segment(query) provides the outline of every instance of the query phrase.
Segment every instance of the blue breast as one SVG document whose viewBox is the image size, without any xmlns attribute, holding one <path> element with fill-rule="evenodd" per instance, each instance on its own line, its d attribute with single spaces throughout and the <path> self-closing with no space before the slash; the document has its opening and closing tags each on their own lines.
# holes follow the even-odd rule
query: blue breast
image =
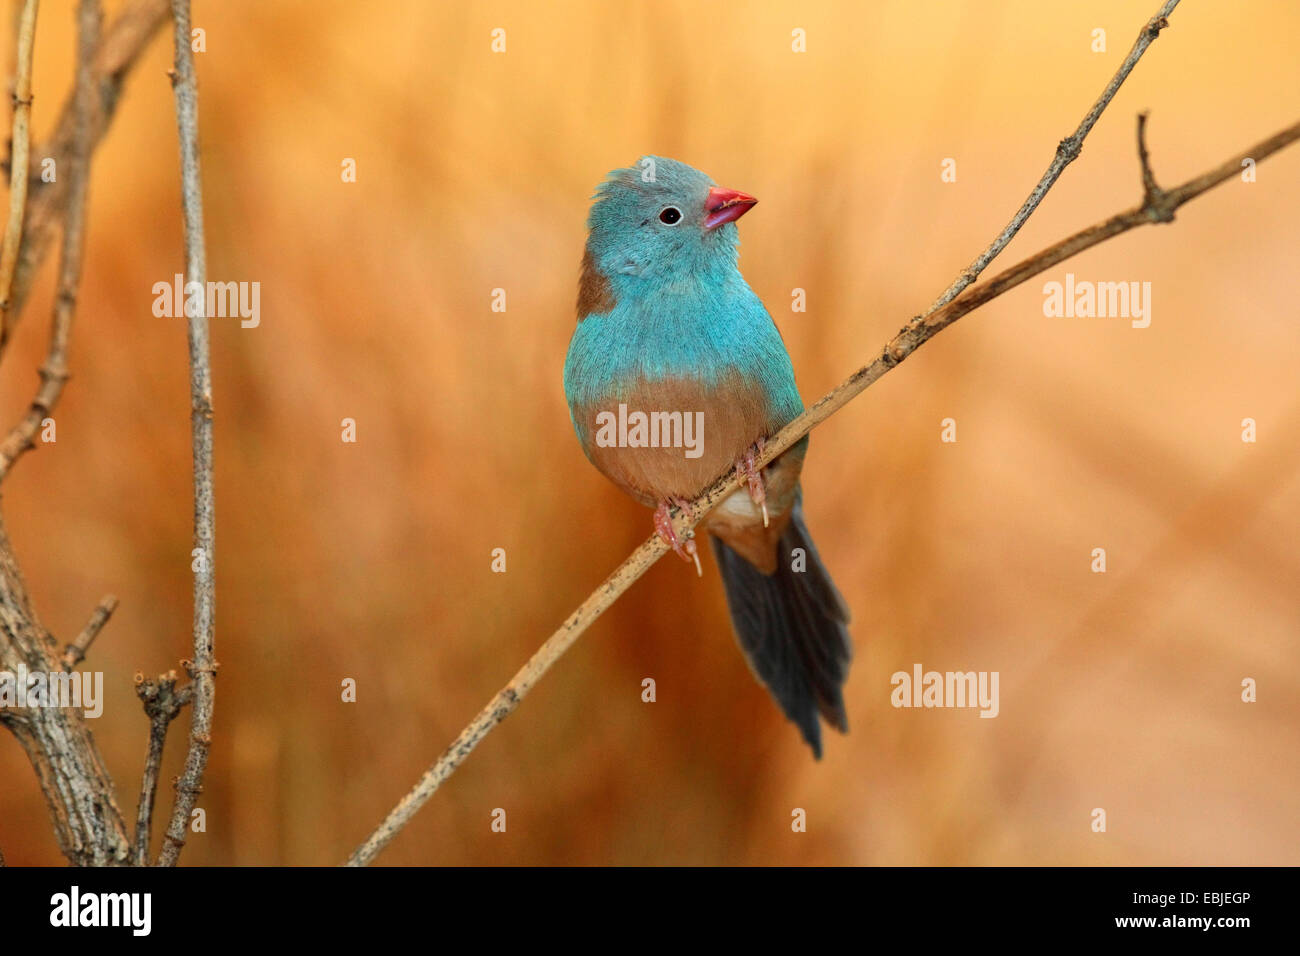
<svg viewBox="0 0 1300 956">
<path fill-rule="evenodd" d="M 770 315 L 734 267 L 722 275 L 694 274 L 669 282 L 651 281 L 634 276 L 613 276 L 614 307 L 607 313 L 590 315 L 578 323 L 568 349 L 564 374 L 566 396 L 579 438 L 586 444 L 588 423 L 573 415 L 576 409 L 601 406 L 625 396 L 631 383 L 669 379 L 699 381 L 702 397 L 715 391 L 720 380 L 742 378 L 760 392 L 774 422 L 782 425 L 803 410 L 788 353 Z"/>
</svg>

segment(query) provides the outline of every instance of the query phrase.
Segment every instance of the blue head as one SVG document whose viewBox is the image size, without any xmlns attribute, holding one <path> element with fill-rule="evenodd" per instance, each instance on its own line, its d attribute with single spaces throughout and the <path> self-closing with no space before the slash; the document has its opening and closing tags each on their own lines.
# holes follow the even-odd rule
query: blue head
<svg viewBox="0 0 1300 956">
<path fill-rule="evenodd" d="M 631 167 L 612 171 L 597 189 L 588 220 L 588 262 L 605 278 L 623 286 L 629 277 L 671 282 L 688 274 L 715 274 L 720 270 L 735 270 L 738 254 L 738 235 L 734 222 L 758 201 L 738 191 L 717 187 L 707 175 L 688 165 L 668 158 L 646 156 Z"/>
</svg>

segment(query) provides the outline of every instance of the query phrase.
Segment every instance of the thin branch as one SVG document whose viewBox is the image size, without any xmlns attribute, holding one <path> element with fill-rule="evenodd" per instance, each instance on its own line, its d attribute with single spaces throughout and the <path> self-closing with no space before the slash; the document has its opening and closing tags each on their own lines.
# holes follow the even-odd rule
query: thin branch
<svg viewBox="0 0 1300 956">
<path fill-rule="evenodd" d="M 101 15 L 97 4 L 82 3 L 79 11 L 78 56 L 73 98 L 74 138 L 66 160 L 68 188 L 61 258 L 47 357 L 40 371 L 40 383 L 27 412 L 0 444 L 0 481 L 4 480 L 16 460 L 35 445 L 35 436 L 57 405 L 69 377 L 67 355 L 81 278 L 84 247 L 85 208 L 92 143 L 91 122 L 94 92 L 91 63 L 100 35 Z M 14 171 L 27 169 L 26 157 L 15 148 Z M 8 274 L 0 277 L 7 295 L 12 283 L 13 271 L 11 262 Z M 18 227 L 21 233 L 21 214 Z"/>
<path fill-rule="evenodd" d="M 1037 274 L 1097 244 L 1141 225 L 1172 222 L 1178 208 L 1225 181 L 1240 174 L 1245 160 L 1260 161 L 1300 138 L 1299 121 L 1177 187 L 1146 198 L 1139 205 L 1072 235 L 973 289 L 967 294 L 925 320 L 924 327 L 931 330 L 902 353 L 900 360 L 935 333 L 969 312 Z M 899 333 L 899 339 L 916 328 L 915 322 Z"/>
<path fill-rule="evenodd" d="M 150 720 L 149 744 L 138 804 L 136 828 L 132 856 L 135 866 L 147 866 L 151 837 L 153 811 L 166 736 L 171 722 L 193 698 L 194 683 L 189 684 L 176 691 L 177 674 L 173 670 L 155 680 L 147 679 L 138 672 L 135 677 L 136 691 Z"/>
<path fill-rule="evenodd" d="M 1195 178 L 1051 246 L 976 287 L 925 317 L 916 317 L 886 344 L 878 358 L 854 373 L 766 441 L 757 464 L 762 468 L 908 357 L 933 336 L 972 311 L 1049 268 L 1105 240 L 1142 225 L 1172 221 L 1176 209 L 1238 173 L 1247 157 L 1257 162 L 1300 138 L 1300 121 Z M 345 862 L 349 866 L 368 866 L 494 727 L 511 714 L 522 698 L 598 616 L 606 610 L 669 549 L 657 534 L 644 541 L 572 614 L 461 733 L 382 822 Z M 679 535 L 689 535 L 704 516 L 741 486 L 736 474 L 729 471 L 673 519 Z"/>
<path fill-rule="evenodd" d="M 64 671 L 69 672 L 84 660 L 90 646 L 120 603 L 115 596 L 107 595 L 99 603 L 88 622 L 76 639 L 66 646 L 61 660 Z"/>
<path fill-rule="evenodd" d="M 1160 209 L 1163 192 L 1157 184 L 1152 170 L 1150 166 L 1149 155 L 1146 142 L 1146 123 L 1149 116 L 1145 111 L 1138 115 L 1137 126 L 1137 145 L 1143 186 L 1144 206 L 1153 209 Z M 1168 214 L 1169 218 L 1161 221 L 1172 221 L 1173 215 L 1171 209 Z"/>
<path fill-rule="evenodd" d="M 0 351 L 7 342 L 11 331 L 9 319 L 10 299 L 21 240 L 27 199 L 27 186 L 29 170 L 29 132 L 32 97 L 32 68 L 34 39 L 39 0 L 25 0 L 18 24 L 17 58 L 13 108 L 9 209 L 3 243 L 0 249 Z"/>
<path fill-rule="evenodd" d="M 81 287 L 82 257 L 85 246 L 87 181 L 90 176 L 90 154 L 94 145 L 91 125 L 95 110 L 95 78 L 91 66 L 99 40 L 102 13 L 98 4 L 83 3 L 78 10 L 77 80 L 73 88 L 73 140 L 68 155 L 68 205 L 65 212 L 64 239 L 60 256 L 59 281 L 49 336 L 49 348 L 40 371 L 40 383 L 27 411 L 0 444 L 0 481 L 4 481 L 17 458 L 36 445 L 36 433 L 58 404 L 68 380 L 68 343 L 77 306 L 77 290 Z M 19 165 L 17 147 L 14 151 L 14 169 L 27 169 L 26 156 Z M 11 267 L 7 277 L 12 285 L 13 271 Z M 0 350 L 5 346 L 0 332 Z"/>
<path fill-rule="evenodd" d="M 91 153 L 99 143 L 113 119 L 126 77 L 167 17 L 169 0 L 132 0 L 105 29 L 92 57 L 92 85 L 94 93 L 89 121 Z M 70 181 L 65 175 L 48 182 L 28 174 L 29 192 L 21 242 L 8 307 L 2 315 L 7 337 L 0 340 L 1 357 L 18 324 L 33 279 L 53 243 L 70 200 Z M 60 171 L 70 160 L 81 128 L 75 89 L 64 102 L 55 131 L 32 151 L 35 164 L 49 158 Z"/>
<path fill-rule="evenodd" d="M 928 317 L 954 299 L 970 285 L 1005 247 L 1035 210 L 1069 164 L 1079 156 L 1084 140 L 1113 98 L 1124 81 L 1150 45 L 1168 25 L 1168 18 L 1180 0 L 1167 0 L 1143 28 L 1120 67 L 1072 135 L 1062 140 L 1049 167 L 1013 218 L 997 237 L 922 315 Z"/>
<path fill-rule="evenodd" d="M 202 786 L 210 744 L 215 691 L 214 626 L 215 597 L 214 572 L 213 408 L 209 356 L 208 321 L 201 306 L 188 322 L 194 491 L 194 546 L 199 551 L 197 569 L 194 574 L 193 662 L 186 665 L 195 686 L 189 745 L 184 769 L 176 784 L 175 804 L 158 862 L 161 867 L 175 865 L 185 841 L 190 815 Z M 199 161 L 197 88 L 192 51 L 189 0 L 172 0 L 175 60 L 172 78 L 180 146 L 186 270 L 186 283 L 206 287 L 206 271 L 201 178 Z"/>
</svg>

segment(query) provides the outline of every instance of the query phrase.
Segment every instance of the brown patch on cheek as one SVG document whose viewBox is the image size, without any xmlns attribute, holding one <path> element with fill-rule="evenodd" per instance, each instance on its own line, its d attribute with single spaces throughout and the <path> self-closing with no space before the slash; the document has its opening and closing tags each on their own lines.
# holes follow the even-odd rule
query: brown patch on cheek
<svg viewBox="0 0 1300 956">
<path fill-rule="evenodd" d="M 576 311 L 578 322 L 591 315 L 607 313 L 613 309 L 616 303 L 609 280 L 596 267 L 590 249 L 584 251 L 581 268 Z"/>
</svg>

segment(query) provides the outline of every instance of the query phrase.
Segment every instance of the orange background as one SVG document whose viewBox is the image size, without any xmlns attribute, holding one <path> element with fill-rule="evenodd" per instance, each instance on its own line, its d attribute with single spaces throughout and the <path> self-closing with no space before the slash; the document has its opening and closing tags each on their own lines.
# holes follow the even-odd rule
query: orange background
<svg viewBox="0 0 1300 956">
<path fill-rule="evenodd" d="M 196 3 L 208 45 L 198 62 L 210 279 L 261 282 L 261 327 L 214 319 L 219 676 L 214 749 L 186 864 L 327 864 L 341 861 L 544 638 L 650 530 L 650 516 L 587 465 L 572 434 L 560 384 L 589 195 L 606 171 L 650 152 L 679 158 L 762 200 L 741 225 L 742 269 L 781 327 L 808 402 L 877 353 L 1004 225 L 1119 63 L 1157 2 L 585 3 L 251 2 Z M 717 574 L 664 560 L 603 616 L 381 857 L 383 863 L 1298 864 L 1300 412 L 1296 280 L 1300 148 L 1293 147 L 1182 209 L 1175 224 L 1128 233 L 1025 285 L 959 322 L 815 433 L 803 479 L 808 523 L 853 612 L 856 658 L 845 693 L 852 729 L 817 764 L 747 669 L 732 639 Z M 96 735 L 132 820 L 147 734 L 130 675 L 167 669 L 188 653 L 191 596 L 188 384 L 183 320 L 153 317 L 151 286 L 183 268 L 169 36 L 160 35 L 133 75 L 93 168 L 86 272 L 56 442 L 25 458 L 4 486 L 3 511 L 44 626 L 66 642 L 105 592 L 123 600 L 88 661 L 109 683 Z M 1146 108 L 1155 175 L 1171 187 L 1296 120 L 1300 8 L 1277 2 L 1183 4 L 999 268 L 1140 199 L 1133 116 Z M 15 740 L 0 734 L 0 844 L 10 864 L 61 864 L 36 779 Z M 999 670 L 1002 714 L 891 708 L 889 676 L 918 662 L 930 670 Z M 1070 271 L 1083 280 L 1152 282 L 1153 320 L 1044 318 L 1042 284 Z M 11 421 L 26 407 L 45 346 L 55 266 L 48 260 L 0 376 L 0 410 Z M 38 21 L 34 121 L 39 142 L 71 81 L 72 16 L 51 2 Z M 173 728 L 163 778 L 179 773 L 187 716 Z M 357 419 L 358 444 L 340 442 L 342 418 Z M 1107 548 L 1108 573 L 1090 572 L 1092 548 Z M 1242 678 L 1258 680 L 1259 702 L 1240 702 Z M 1107 833 L 1090 832 L 1092 808 L 1108 810 Z M 1257 419 L 1258 443 L 1240 441 L 1242 418 Z M 808 833 L 791 833 L 793 807 L 808 811 Z M 492 28 L 507 29 L 507 53 L 490 52 Z M 356 158 L 359 182 L 340 182 L 343 158 Z M 642 678 L 657 680 L 658 703 L 641 703 Z M 507 549 L 508 573 L 489 572 L 495 547 Z M 358 681 L 358 703 L 339 702 L 345 677 Z M 952 417 L 959 442 L 940 443 L 940 420 Z M 807 30 L 807 53 L 790 52 L 792 28 Z M 807 290 L 808 312 L 789 311 L 793 288 Z M 945 157 L 957 159 L 957 183 L 939 181 Z M 508 312 L 489 310 L 495 287 L 507 289 Z M 488 828 L 496 807 L 508 811 L 506 834 Z M 1095 27 L 1107 30 L 1108 52 L 1090 51 Z"/>
</svg>

